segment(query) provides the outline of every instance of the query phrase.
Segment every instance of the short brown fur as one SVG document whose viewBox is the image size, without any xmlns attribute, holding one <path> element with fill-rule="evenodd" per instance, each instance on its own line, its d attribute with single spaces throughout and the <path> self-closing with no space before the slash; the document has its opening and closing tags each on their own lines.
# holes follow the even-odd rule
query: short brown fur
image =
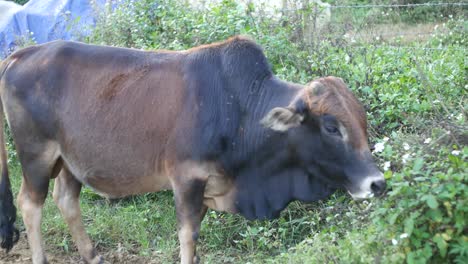
<svg viewBox="0 0 468 264">
<path fill-rule="evenodd" d="M 367 131 L 367 125 L 366 112 L 362 106 L 346 85 L 341 79 L 334 77 L 326 77 L 313 81 L 318 82 L 321 87 L 320 92 L 317 96 L 312 91 L 306 95 L 306 101 L 311 112 L 315 115 L 319 116 L 326 113 L 334 115 L 340 120 L 350 133 L 350 141 L 355 148 L 366 150 L 368 150 L 367 135 L 361 135 Z M 359 127 L 355 125 L 359 123 Z M 315 84 L 309 84 L 313 86 Z"/>
</svg>

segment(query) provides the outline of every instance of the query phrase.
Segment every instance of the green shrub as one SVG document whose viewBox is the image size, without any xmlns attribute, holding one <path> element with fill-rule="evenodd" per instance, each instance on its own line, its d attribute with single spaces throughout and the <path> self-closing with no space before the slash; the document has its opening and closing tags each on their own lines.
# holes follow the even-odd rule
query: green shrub
<svg viewBox="0 0 468 264">
<path fill-rule="evenodd" d="M 16 3 L 22 5 L 26 4 L 29 0 L 8 0 L 6 1 L 11 1 Z"/>
<path fill-rule="evenodd" d="M 386 199 L 380 202 L 379 207 L 371 215 L 372 220 L 378 231 L 385 235 L 387 241 L 397 241 L 401 250 L 407 254 L 406 259 L 408 263 L 425 263 L 429 261 L 439 263 L 450 260 L 460 263 L 465 263 L 468 258 L 467 237 L 465 232 L 468 209 L 467 183 L 468 167 L 466 162 L 468 157 L 468 147 L 458 149 L 457 137 L 452 135 L 453 131 L 440 129 L 421 137 L 410 137 L 394 132 L 389 145 L 380 156 L 396 165 L 397 172 L 392 174 L 390 170 L 387 174 L 392 189 L 388 194 Z"/>
</svg>

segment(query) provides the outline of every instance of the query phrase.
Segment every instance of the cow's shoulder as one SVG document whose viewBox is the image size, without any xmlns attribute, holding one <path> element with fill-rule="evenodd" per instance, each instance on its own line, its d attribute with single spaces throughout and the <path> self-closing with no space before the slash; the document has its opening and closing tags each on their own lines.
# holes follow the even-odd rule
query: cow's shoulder
<svg viewBox="0 0 468 264">
<path fill-rule="evenodd" d="M 240 36 L 235 36 L 226 41 L 202 46 L 188 50 L 188 55 L 185 67 L 192 79 L 211 80 L 213 85 L 220 85 L 217 87 L 211 87 L 210 90 L 217 89 L 223 89 L 236 94 L 241 94 L 248 93 L 255 81 L 258 81 L 272 75 L 272 70 L 261 47 L 253 41 L 246 37 Z"/>
<path fill-rule="evenodd" d="M 246 74 L 250 72 L 255 74 L 262 73 L 271 73 L 271 68 L 261 46 L 248 38 L 241 36 L 236 36 L 226 41 L 221 50 L 222 55 L 223 69 L 226 74 Z"/>
</svg>

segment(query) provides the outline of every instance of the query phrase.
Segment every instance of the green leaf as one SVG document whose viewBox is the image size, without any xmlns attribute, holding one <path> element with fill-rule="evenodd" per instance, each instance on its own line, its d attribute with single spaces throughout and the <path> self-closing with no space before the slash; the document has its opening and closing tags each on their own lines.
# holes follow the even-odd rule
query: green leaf
<svg viewBox="0 0 468 264">
<path fill-rule="evenodd" d="M 462 161 L 459 157 L 452 155 L 448 155 L 448 158 L 452 163 L 456 168 L 457 166 L 457 168 L 462 166 Z"/>
<path fill-rule="evenodd" d="M 446 256 L 448 244 L 447 243 L 440 234 L 436 234 L 433 238 L 433 240 L 436 244 L 440 252 L 440 254 L 443 258 L 444 257 Z"/>
<path fill-rule="evenodd" d="M 415 254 L 414 252 L 410 252 L 407 256 L 407 260 L 406 258 L 408 264 L 414 264 L 415 262 Z"/>
<path fill-rule="evenodd" d="M 406 234 L 411 235 L 413 231 L 414 225 L 414 220 L 413 218 L 409 218 L 404 221 L 404 229 L 405 233 L 408 233 Z"/>
<path fill-rule="evenodd" d="M 435 209 L 438 207 L 438 203 L 435 197 L 436 196 L 430 195 L 426 195 L 425 198 L 427 204 L 430 208 Z"/>
<path fill-rule="evenodd" d="M 399 213 L 397 213 L 393 214 L 392 216 L 390 216 L 389 220 L 389 224 L 391 225 L 395 224 L 396 221 L 399 215 Z"/>
<path fill-rule="evenodd" d="M 414 173 L 418 173 L 421 169 L 424 163 L 424 160 L 421 158 L 417 158 L 414 163 L 413 167 L 413 171 Z"/>
<path fill-rule="evenodd" d="M 384 172 L 384 178 L 387 180 L 392 178 L 392 174 L 393 174 L 391 170 L 388 170 Z"/>
<path fill-rule="evenodd" d="M 435 209 L 431 209 L 427 211 L 426 216 L 427 217 L 432 220 L 436 222 L 442 222 L 443 218 L 443 214 L 442 214 L 441 210 Z"/>
</svg>

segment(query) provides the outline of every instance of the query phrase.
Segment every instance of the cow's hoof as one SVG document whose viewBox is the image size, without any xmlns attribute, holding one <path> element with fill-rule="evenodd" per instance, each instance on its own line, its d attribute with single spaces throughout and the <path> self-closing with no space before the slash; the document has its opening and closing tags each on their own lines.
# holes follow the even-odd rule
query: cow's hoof
<svg viewBox="0 0 468 264">
<path fill-rule="evenodd" d="M 199 264 L 200 262 L 200 257 L 196 255 L 195 255 L 193 259 L 193 263 L 195 264 Z"/>
<path fill-rule="evenodd" d="M 98 255 L 96 256 L 90 261 L 89 260 L 89 264 L 104 264 L 105 262 L 104 263 L 104 258 L 102 256 Z"/>
</svg>

